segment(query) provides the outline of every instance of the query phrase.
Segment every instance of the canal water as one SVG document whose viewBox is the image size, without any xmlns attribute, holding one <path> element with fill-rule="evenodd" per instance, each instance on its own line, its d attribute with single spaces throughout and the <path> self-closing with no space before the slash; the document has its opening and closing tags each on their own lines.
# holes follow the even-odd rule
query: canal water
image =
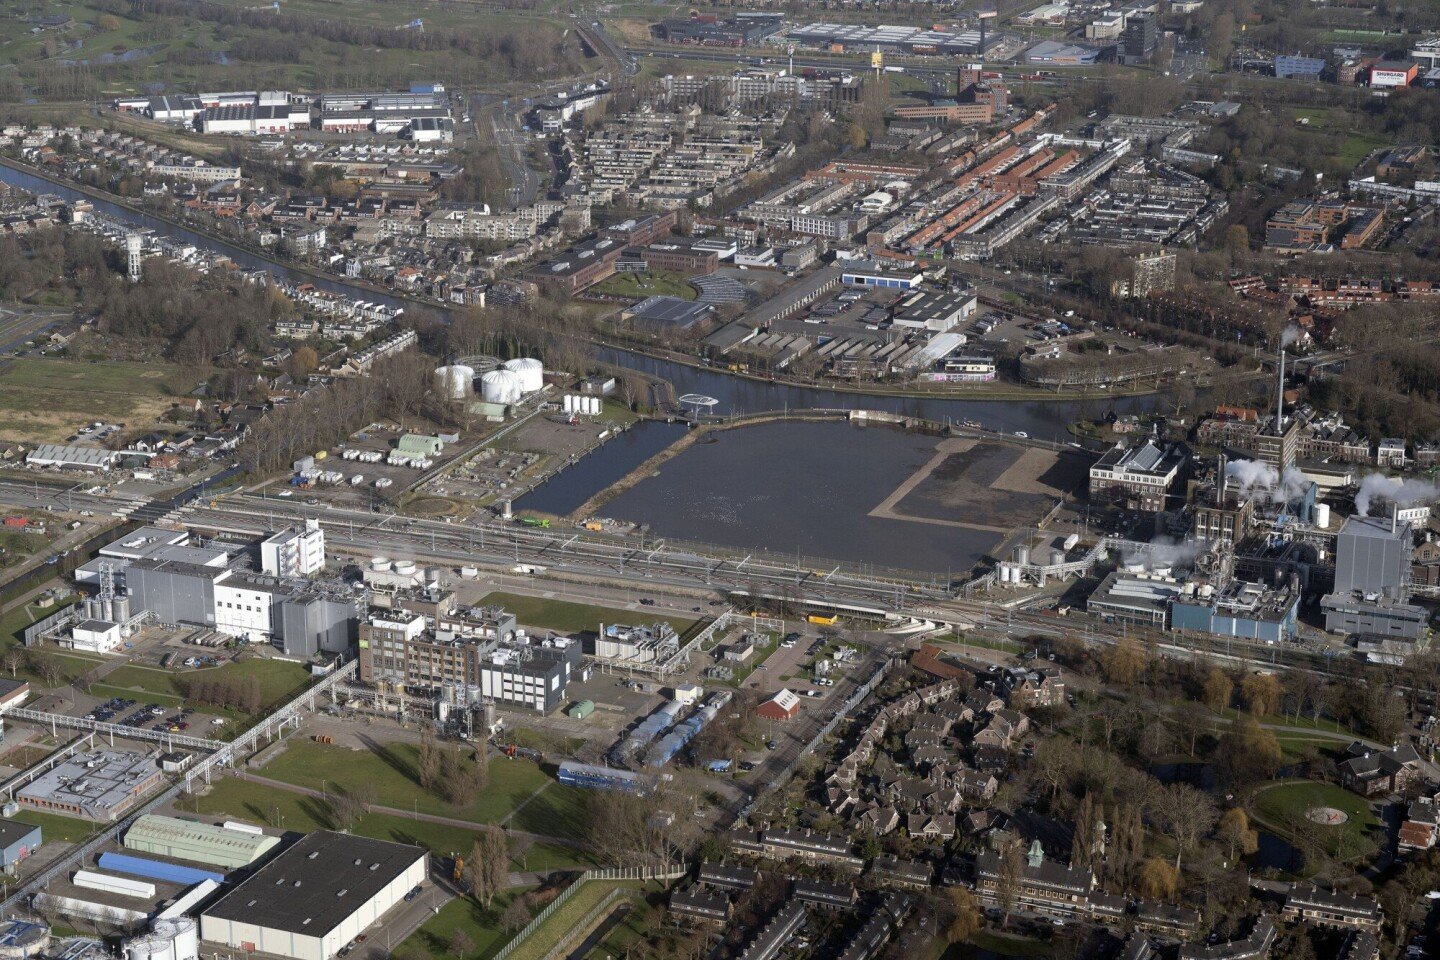
<svg viewBox="0 0 1440 960">
<path fill-rule="evenodd" d="M 659 453 L 680 438 L 688 430 L 684 424 L 658 421 L 642 421 L 610 440 L 532 491 L 517 499 L 513 505 L 516 510 L 531 510 L 558 515 L 565 515 L 576 509 L 597 493 L 626 476 L 654 455 Z"/>
</svg>

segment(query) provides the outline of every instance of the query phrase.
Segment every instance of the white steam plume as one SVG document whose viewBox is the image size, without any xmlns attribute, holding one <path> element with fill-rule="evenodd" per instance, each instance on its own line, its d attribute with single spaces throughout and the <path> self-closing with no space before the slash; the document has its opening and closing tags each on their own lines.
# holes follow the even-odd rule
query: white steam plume
<svg viewBox="0 0 1440 960">
<path fill-rule="evenodd" d="M 1309 482 L 1298 469 L 1289 466 L 1281 475 L 1273 465 L 1251 460 L 1234 460 L 1226 465 L 1226 476 L 1245 496 L 1260 497 L 1272 501 L 1287 501 L 1304 494 Z"/>
<path fill-rule="evenodd" d="M 1368 515 L 1371 504 L 1377 498 L 1391 503 L 1402 508 L 1425 502 L 1440 500 L 1440 487 L 1428 482 L 1416 479 L 1402 480 L 1373 472 L 1363 478 L 1355 498 L 1357 513 L 1362 516 Z"/>
<path fill-rule="evenodd" d="M 1303 337 L 1303 332 L 1297 325 L 1291 324 L 1284 328 L 1280 336 L 1280 348 L 1285 349 Z"/>
<path fill-rule="evenodd" d="M 1196 557 L 1206 552 L 1207 546 L 1204 542 L 1190 541 L 1178 541 L 1168 537 L 1157 537 L 1151 540 L 1146 550 L 1136 550 L 1126 555 L 1124 559 L 1126 563 L 1144 562 L 1151 569 L 1162 567 L 1191 566 Z"/>
</svg>

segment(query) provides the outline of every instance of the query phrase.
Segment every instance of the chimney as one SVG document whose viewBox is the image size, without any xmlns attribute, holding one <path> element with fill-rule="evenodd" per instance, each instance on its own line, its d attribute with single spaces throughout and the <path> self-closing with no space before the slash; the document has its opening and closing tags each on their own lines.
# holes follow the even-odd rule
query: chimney
<svg viewBox="0 0 1440 960">
<path fill-rule="evenodd" d="M 1282 344 L 1279 353 L 1279 360 L 1277 376 L 1276 418 L 1276 435 L 1283 435 L 1283 413 L 1284 391 L 1285 361 L 1285 351 Z"/>
</svg>

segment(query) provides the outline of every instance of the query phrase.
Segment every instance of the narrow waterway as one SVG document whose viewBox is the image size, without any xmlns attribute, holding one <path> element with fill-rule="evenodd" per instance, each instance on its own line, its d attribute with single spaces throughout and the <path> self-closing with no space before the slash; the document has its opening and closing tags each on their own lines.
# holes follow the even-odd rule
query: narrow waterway
<svg viewBox="0 0 1440 960">
<path fill-rule="evenodd" d="M 590 453 L 529 493 L 516 500 L 513 505 L 516 510 L 531 510 L 558 515 L 565 515 L 578 508 L 593 496 L 621 479 L 684 435 L 687 429 L 684 424 L 655 421 L 642 421 Z"/>
<path fill-rule="evenodd" d="M 902 397 L 853 393 L 753 381 L 714 371 L 634 354 L 615 348 L 599 348 L 596 359 L 669 380 L 680 394 L 697 393 L 718 399 L 715 414 L 748 413 L 816 407 L 878 410 L 942 421 L 972 420 L 1002 432 L 1022 431 L 1039 438 L 1064 440 L 1065 427 L 1083 412 L 1094 417 L 1112 409 L 1121 414 L 1153 409 L 1154 397 L 1120 398 L 1114 401 L 982 400 Z M 0 165 L 0 182 L 39 194 L 53 194 L 68 200 L 86 200 L 104 215 L 207 250 L 224 254 L 246 270 L 263 270 L 291 282 L 311 282 L 321 289 L 395 307 L 414 306 L 405 301 L 366 287 L 295 271 L 259 256 L 251 251 L 8 166 Z M 443 316 L 450 311 L 435 304 L 431 308 Z"/>
</svg>

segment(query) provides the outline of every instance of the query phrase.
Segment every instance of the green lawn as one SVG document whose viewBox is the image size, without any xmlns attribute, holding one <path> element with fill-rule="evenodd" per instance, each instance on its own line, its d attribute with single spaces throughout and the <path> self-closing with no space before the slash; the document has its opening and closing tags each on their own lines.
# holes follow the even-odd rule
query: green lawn
<svg viewBox="0 0 1440 960">
<path fill-rule="evenodd" d="M 1359 736 L 1354 730 L 1328 717 L 1323 717 L 1317 721 L 1305 716 L 1296 719 L 1286 715 L 1276 715 L 1272 714 L 1259 718 L 1262 723 L 1269 725 L 1282 726 L 1300 731 L 1307 730 L 1316 730 L 1342 734 L 1351 738 Z M 1234 708 L 1227 708 L 1220 713 L 1226 720 L 1233 720 L 1242 716 L 1242 712 Z"/>
<path fill-rule="evenodd" d="M 432 960 L 454 960 L 449 951 L 449 945 L 456 930 L 462 930 L 474 946 L 474 952 L 468 960 L 482 960 L 493 955 L 509 937 L 500 928 L 500 919 L 505 909 L 513 899 L 524 894 L 530 888 L 515 888 L 497 898 L 489 911 L 468 897 L 454 899 L 428 920 L 412 935 L 396 948 L 392 955 L 398 960 L 416 960 L 423 957 Z"/>
<path fill-rule="evenodd" d="M 1323 147 L 1327 155 L 1335 157 L 1346 169 L 1353 167 L 1373 151 L 1389 143 L 1384 137 L 1355 130 L 1345 108 L 1292 108 L 1285 111 L 1293 123 L 1303 118 L 1310 122 L 1297 128 L 1316 136 L 1317 147 Z"/>
<path fill-rule="evenodd" d="M 697 294 L 683 274 L 666 271 L 652 271 L 645 273 L 618 273 L 591 288 L 591 292 L 602 295 L 625 297 L 638 300 L 657 295 L 671 296 L 687 300 L 694 300 Z"/>
<path fill-rule="evenodd" d="M 76 598 L 72 597 L 47 608 L 41 608 L 32 604 L 15 607 L 6 611 L 0 619 L 0 655 L 12 648 L 23 645 L 23 631 L 32 624 L 61 610 L 74 602 Z M 62 652 L 52 647 L 48 647 L 38 653 L 55 658 L 62 668 L 62 685 L 67 685 L 100 663 L 100 658 L 78 653 Z M 29 680 L 33 686 L 38 688 L 43 686 L 41 679 L 28 665 L 22 665 L 15 673 L 15 678 Z M 0 675 L 10 676 L 9 671 L 2 671 Z"/>
<path fill-rule="evenodd" d="M 1292 826 L 1312 808 L 1324 806 L 1340 810 L 1348 815 L 1348 821 L 1339 827 L 1319 827 L 1333 839 L 1325 845 L 1333 852 L 1342 833 L 1347 835 L 1347 846 L 1353 851 L 1368 832 L 1380 826 L 1368 802 L 1358 795 L 1333 784 L 1306 781 L 1279 784 L 1262 789 L 1254 795 L 1250 805 L 1257 817 L 1279 832 L 1293 835 Z"/>
<path fill-rule="evenodd" d="M 392 744 L 369 752 L 299 740 L 257 772 L 258 776 L 319 790 L 339 785 L 340 789 L 367 782 L 374 790 L 378 805 L 473 821 L 478 824 L 499 822 L 519 804 L 543 787 L 562 790 L 536 764 L 528 760 L 492 757 L 489 764 L 490 784 L 470 806 L 457 809 L 439 797 L 419 788 L 416 747 L 409 744 Z M 552 831 L 534 830 L 554 835 Z"/>
<path fill-rule="evenodd" d="M 130 665 L 118 669 L 106 676 L 104 686 L 116 688 L 130 694 L 141 694 L 176 699 L 183 698 L 186 684 L 201 679 L 247 681 L 252 677 L 259 678 L 263 708 L 268 711 L 292 699 L 308 685 L 310 678 L 308 670 L 301 664 L 279 660 L 251 658 L 213 668 L 179 674 L 154 668 Z"/>
<path fill-rule="evenodd" d="M 584 840 L 586 834 L 585 823 L 585 799 L 588 792 L 578 788 L 552 783 L 518 810 L 508 824 L 516 829 L 538 834 L 576 840 Z M 492 771 L 496 764 L 492 761 Z"/>
<path fill-rule="evenodd" d="M 78 842 L 87 838 L 95 832 L 98 825 L 85 820 L 40 812 L 23 808 L 10 819 L 40 827 L 42 832 L 42 843 L 48 843 L 53 841 Z"/>
<path fill-rule="evenodd" d="M 499 605 L 514 614 L 521 625 L 570 633 L 598 631 L 600 623 L 645 624 L 664 622 L 669 624 L 684 638 L 701 623 L 700 619 L 660 615 L 652 612 L 624 610 L 561 600 L 534 597 L 502 592 L 495 592 L 487 595 L 480 603 L 488 605 Z"/>
<path fill-rule="evenodd" d="M 339 829 L 327 805 L 321 800 L 279 788 L 234 777 L 226 777 L 215 782 L 207 794 L 193 800 L 182 800 L 177 806 L 203 814 L 234 816 L 288 831 L 308 832 L 320 829 Z M 431 823 L 404 816 L 377 812 L 362 816 L 352 831 L 358 835 L 420 845 L 441 856 L 466 855 L 474 843 L 478 833 L 462 827 Z M 584 852 L 540 841 L 520 850 L 521 841 L 515 841 L 512 870 L 543 871 L 581 869 L 593 865 L 593 859 Z"/>
<path fill-rule="evenodd" d="M 589 912 L 597 906 L 615 888 L 639 889 L 640 884 L 625 882 L 588 881 L 540 926 L 515 948 L 509 956 L 515 960 L 541 960 L 556 943 L 573 931 Z"/>
</svg>

